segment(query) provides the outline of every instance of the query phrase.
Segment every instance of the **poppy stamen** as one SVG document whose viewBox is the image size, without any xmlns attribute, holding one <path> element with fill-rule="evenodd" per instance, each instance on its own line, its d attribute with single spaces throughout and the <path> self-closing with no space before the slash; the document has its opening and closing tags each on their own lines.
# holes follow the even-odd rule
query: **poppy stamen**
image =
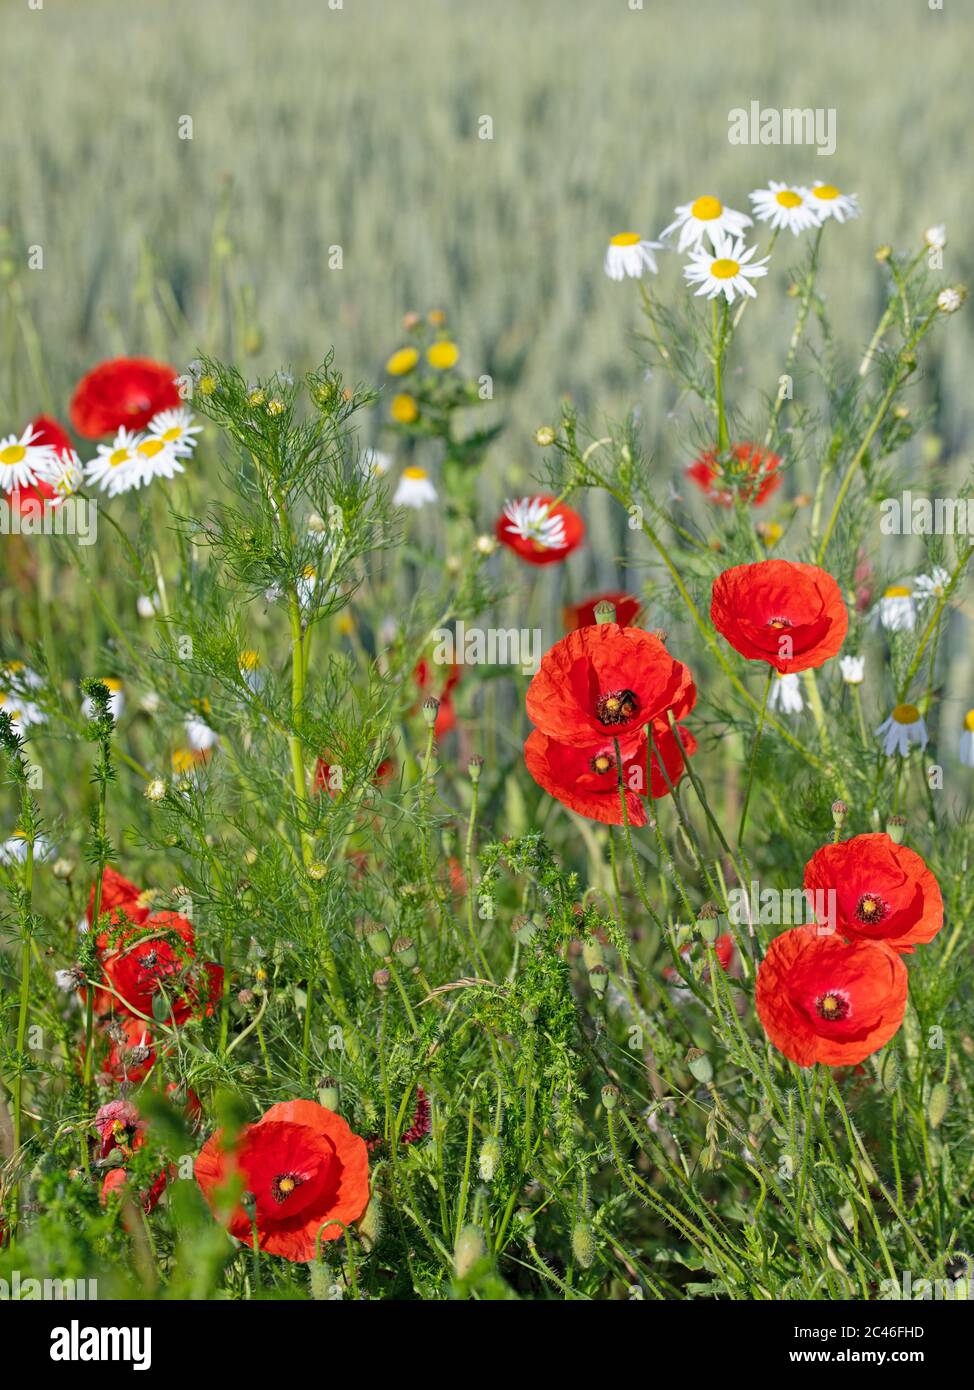
<svg viewBox="0 0 974 1390">
<path fill-rule="evenodd" d="M 888 906 L 877 894 L 867 893 L 859 898 L 856 909 L 856 916 L 859 921 L 869 926 L 882 920 L 888 913 Z"/>
<path fill-rule="evenodd" d="M 638 702 L 635 695 L 631 690 L 627 689 L 608 693 L 599 698 L 596 709 L 597 715 L 602 725 L 611 726 L 627 722 L 632 719 L 638 709 Z"/>
<path fill-rule="evenodd" d="M 295 1172 L 287 1172 L 276 1176 L 271 1185 L 271 1189 L 275 1202 L 281 1204 L 306 1180 L 304 1176 Z"/>
<path fill-rule="evenodd" d="M 845 994 L 837 990 L 831 990 L 820 996 L 815 1002 L 815 1008 L 820 1017 L 829 1022 L 840 1022 L 847 1018 L 850 1012 L 850 1002 Z"/>
<path fill-rule="evenodd" d="M 773 629 L 778 630 L 786 629 L 793 626 L 792 622 L 788 619 L 783 617 L 775 617 L 769 621 L 768 626 Z"/>
<path fill-rule="evenodd" d="M 590 767 L 593 772 L 599 775 L 603 775 L 611 771 L 615 765 L 615 759 L 605 751 L 595 756 L 590 761 Z"/>
</svg>

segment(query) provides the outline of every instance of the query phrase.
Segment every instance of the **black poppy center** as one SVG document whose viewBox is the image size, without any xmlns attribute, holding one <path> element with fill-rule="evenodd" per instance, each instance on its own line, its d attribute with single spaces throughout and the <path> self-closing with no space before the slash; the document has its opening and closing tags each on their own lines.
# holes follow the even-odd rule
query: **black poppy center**
<svg viewBox="0 0 974 1390">
<path fill-rule="evenodd" d="M 632 719 L 638 710 L 638 701 L 632 690 L 624 689 L 602 695 L 597 704 L 597 715 L 602 725 L 611 726 L 627 722 Z"/>
<path fill-rule="evenodd" d="M 615 760 L 611 755 L 605 752 L 601 752 L 595 756 L 590 760 L 590 768 L 595 774 L 603 775 L 611 771 L 615 765 Z"/>
<path fill-rule="evenodd" d="M 889 910 L 888 906 L 878 894 L 867 892 L 860 897 L 856 909 L 856 918 L 865 925 L 872 925 L 881 921 L 887 914 Z"/>
<path fill-rule="evenodd" d="M 274 1200 L 279 1204 L 284 1203 L 300 1185 L 306 1181 L 306 1176 L 295 1172 L 286 1172 L 275 1177 L 271 1185 L 271 1190 Z"/>
<path fill-rule="evenodd" d="M 848 998 L 839 991 L 827 991 L 816 999 L 815 1004 L 816 1011 L 823 1020 L 830 1022 L 839 1022 L 848 1017 L 850 1010 L 850 1004 Z"/>
<path fill-rule="evenodd" d="M 769 620 L 768 626 L 775 630 L 784 630 L 792 627 L 793 623 L 789 619 L 779 616 Z"/>
</svg>

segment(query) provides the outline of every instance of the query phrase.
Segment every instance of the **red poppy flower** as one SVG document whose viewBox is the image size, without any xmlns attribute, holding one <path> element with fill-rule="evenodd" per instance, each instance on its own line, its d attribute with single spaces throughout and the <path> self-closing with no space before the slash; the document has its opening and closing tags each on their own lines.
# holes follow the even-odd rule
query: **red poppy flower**
<svg viewBox="0 0 974 1390">
<path fill-rule="evenodd" d="M 835 578 L 815 565 L 777 560 L 770 560 L 733 567 L 719 575 L 713 585 L 711 615 L 714 625 L 736 651 L 748 659 L 768 662 L 782 675 L 820 666 L 838 653 L 846 635 L 849 619 Z"/>
<path fill-rule="evenodd" d="M 782 1053 L 803 1068 L 819 1061 L 831 1066 L 855 1065 L 884 1046 L 902 1025 L 907 1000 L 908 974 L 900 956 L 884 944 L 862 940 L 846 943 L 836 935 L 820 935 L 808 927 L 796 927 L 774 938 L 758 970 L 755 999 L 757 1011 L 769 1039 Z"/>
<path fill-rule="evenodd" d="M 714 944 L 714 950 L 719 964 L 725 972 L 729 969 L 734 950 L 734 938 L 729 932 L 718 937 Z M 671 966 L 664 966 L 662 972 L 664 979 L 678 981 L 680 977 L 677 971 Z M 689 956 L 695 948 L 695 943 L 689 942 L 680 949 L 680 955 L 684 957 Z"/>
<path fill-rule="evenodd" d="M 316 1242 L 342 1238 L 343 1226 L 361 1218 L 369 1201 L 368 1153 L 364 1139 L 352 1132 L 343 1118 L 315 1103 L 304 1099 L 274 1104 L 256 1124 L 245 1126 L 230 1149 L 224 1149 L 222 1130 L 208 1138 L 196 1160 L 195 1175 L 207 1201 L 216 1216 L 219 1206 L 219 1191 L 236 1171 L 242 1175 L 244 1190 L 254 1195 L 254 1218 L 260 1250 L 295 1261 L 309 1261 L 316 1256 Z M 252 1221 L 239 1202 L 228 1221 L 229 1233 L 250 1246 L 253 1242 Z"/>
<path fill-rule="evenodd" d="M 99 1157 L 106 1158 L 111 1151 L 116 1148 L 128 1155 L 143 1144 L 146 1122 L 142 1119 L 136 1106 L 129 1099 L 119 1099 L 100 1107 L 95 1116 L 94 1125 L 100 1137 Z"/>
<path fill-rule="evenodd" d="M 106 1065 L 107 1074 L 114 1080 L 125 1083 L 136 1084 L 144 1079 L 152 1071 L 157 1059 L 157 1052 L 150 1026 L 144 1021 L 123 1013 L 111 1021 L 106 1031 L 111 1042 Z"/>
<path fill-rule="evenodd" d="M 597 595 L 578 604 L 566 607 L 563 614 L 565 629 L 572 630 L 596 624 L 595 609 L 599 603 L 608 602 L 614 605 L 616 611 L 615 620 L 620 627 L 634 626 L 640 614 L 642 606 L 640 600 L 631 595 L 618 591 L 611 591 Z"/>
<path fill-rule="evenodd" d="M 332 777 L 333 765 L 328 762 L 324 756 L 319 756 L 316 762 L 313 785 L 316 793 L 327 791 L 329 796 L 333 798 L 338 787 L 332 785 Z M 397 766 L 395 760 L 391 758 L 386 758 L 381 761 L 372 778 L 372 784 L 378 787 L 387 783 L 395 777 Z"/>
<path fill-rule="evenodd" d="M 176 383 L 177 373 L 173 368 L 146 358 L 117 358 L 100 364 L 80 380 L 70 403 L 70 418 L 75 431 L 86 438 L 98 438 L 114 432 L 123 425 L 134 430 L 142 429 L 159 411 L 180 406 L 180 396 Z"/>
<path fill-rule="evenodd" d="M 606 739 L 619 739 L 625 753 L 630 751 L 633 737 L 639 740 L 643 727 L 656 720 L 665 720 L 668 710 L 679 720 L 695 705 L 696 689 L 688 669 L 671 657 L 660 639 L 638 628 L 623 628 L 614 622 L 572 631 L 546 652 L 526 694 L 527 715 L 540 731 L 555 741 L 579 746 L 604 745 Z"/>
<path fill-rule="evenodd" d="M 732 447 L 730 460 L 722 463 L 714 451 L 706 451 L 687 468 L 687 474 L 713 503 L 726 507 L 732 506 L 736 498 L 754 506 L 761 505 L 780 485 L 780 476 L 776 473 L 781 461 L 779 456 L 754 444 L 742 443 Z M 759 479 L 755 483 L 741 487 L 738 482 L 743 475 Z"/>
<path fill-rule="evenodd" d="M 585 525 L 580 515 L 562 503 L 555 503 L 553 496 L 542 494 L 508 501 L 501 516 L 495 524 L 496 538 L 530 564 L 544 565 L 563 561 L 581 545 L 585 532 Z"/>
<path fill-rule="evenodd" d="M 579 814 L 606 824 L 624 824 L 614 743 L 611 737 L 604 738 L 601 744 L 584 747 L 560 743 L 534 729 L 525 744 L 525 758 L 527 769 L 536 782 L 557 799 Z M 650 795 L 654 800 L 666 796 L 682 777 L 685 756 L 695 752 L 697 745 L 693 735 L 680 727 L 681 748 L 669 727 L 658 723 L 653 729 L 653 751 L 650 766 Z M 627 812 L 630 825 L 639 827 L 645 824 L 646 765 L 648 738 L 642 732 L 628 750 L 621 747 Z M 659 754 L 664 758 L 665 776 L 659 765 Z"/>
<path fill-rule="evenodd" d="M 894 950 L 912 954 L 916 944 L 928 943 L 943 925 L 943 904 L 938 882 L 920 855 L 881 832 L 863 834 L 846 841 L 822 846 L 805 866 L 804 889 L 831 894 L 835 910 L 835 929 L 847 938 L 884 941 Z M 830 899 L 824 899 L 823 906 L 827 912 Z"/>
<path fill-rule="evenodd" d="M 140 1199 L 143 1209 L 147 1214 L 152 1211 L 157 1204 L 174 1170 L 170 1168 L 163 1168 L 156 1177 L 148 1189 L 140 1194 Z M 100 1193 L 100 1201 L 102 1206 L 106 1205 L 111 1194 L 120 1190 L 128 1183 L 129 1175 L 124 1167 L 118 1166 L 109 1170 L 104 1179 Z"/>
</svg>

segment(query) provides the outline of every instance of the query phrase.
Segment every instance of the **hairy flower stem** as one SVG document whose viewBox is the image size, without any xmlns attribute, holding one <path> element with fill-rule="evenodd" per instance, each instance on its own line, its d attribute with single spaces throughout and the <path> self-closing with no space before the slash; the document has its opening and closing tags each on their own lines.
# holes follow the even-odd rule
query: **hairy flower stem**
<svg viewBox="0 0 974 1390">
<path fill-rule="evenodd" d="M 32 935 L 31 924 L 34 860 L 34 841 L 27 841 L 22 885 L 20 986 L 16 1046 L 16 1068 L 13 1091 L 13 1158 L 19 1169 L 24 1117 L 23 1100 L 24 1067 L 26 1062 L 26 1035 L 29 1016 L 30 989 L 31 949 Z M 12 1191 L 12 1224 L 15 1232 L 19 1220 L 20 1186 L 19 1180 Z"/>
<path fill-rule="evenodd" d="M 758 723 L 748 763 L 748 773 L 737 838 L 738 846 L 743 843 L 753 784 L 753 780 L 758 751 L 765 721 L 768 701 L 775 669 L 769 664 L 760 711 Z"/>
<path fill-rule="evenodd" d="M 719 455 L 723 455 L 729 447 L 730 442 L 725 410 L 723 386 L 723 369 L 727 340 L 729 306 L 725 299 L 719 311 L 716 298 L 712 302 L 712 315 L 715 404 L 717 420 L 717 450 Z"/>
<path fill-rule="evenodd" d="M 823 223 L 817 231 L 814 239 L 809 266 L 802 289 L 799 308 L 789 346 L 783 371 L 783 375 L 790 377 L 799 345 L 808 315 L 814 290 L 820 246 L 825 224 Z M 770 449 L 776 436 L 778 421 L 785 397 L 780 388 L 776 394 L 764 442 L 764 450 Z M 763 475 L 763 460 L 762 469 L 757 476 L 756 485 L 760 487 L 760 480 Z"/>
</svg>

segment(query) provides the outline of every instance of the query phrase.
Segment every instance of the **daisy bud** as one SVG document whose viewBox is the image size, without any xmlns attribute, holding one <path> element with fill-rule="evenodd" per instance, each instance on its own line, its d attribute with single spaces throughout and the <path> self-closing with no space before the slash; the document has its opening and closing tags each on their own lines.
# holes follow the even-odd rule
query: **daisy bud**
<svg viewBox="0 0 974 1390">
<path fill-rule="evenodd" d="M 144 794 L 147 799 L 153 802 L 161 801 L 166 796 L 166 783 L 161 779 L 156 778 L 148 782 L 145 788 Z"/>
<path fill-rule="evenodd" d="M 843 800 L 837 800 L 832 803 L 831 808 L 834 826 L 837 828 L 841 828 L 848 814 L 849 807 Z"/>
<path fill-rule="evenodd" d="M 537 1009 L 532 1003 L 527 1003 L 522 1007 L 521 1014 L 522 1018 L 528 1026 L 533 1026 L 537 1018 Z"/>
<path fill-rule="evenodd" d="M 214 395 L 218 388 L 218 380 L 211 374 L 204 374 L 200 379 L 198 383 L 198 389 L 202 395 L 209 396 Z"/>
<path fill-rule="evenodd" d="M 719 913 L 716 905 L 711 902 L 707 902 L 700 908 L 696 924 L 696 928 L 699 934 L 704 941 L 712 944 L 716 941 L 719 934 Z"/>
<path fill-rule="evenodd" d="M 909 417 L 910 411 L 908 406 L 900 404 L 894 407 L 892 414 L 896 419 L 905 419 Z"/>
<path fill-rule="evenodd" d="M 572 1249 L 575 1260 L 584 1269 L 590 1268 L 594 1261 L 596 1252 L 596 1244 L 593 1229 L 589 1223 L 579 1222 L 574 1228 L 572 1234 Z"/>
<path fill-rule="evenodd" d="M 327 865 L 321 861 L 315 860 L 308 865 L 307 871 L 309 878 L 316 882 L 320 882 L 326 877 L 327 871 Z"/>
<path fill-rule="evenodd" d="M 434 728 L 440 705 L 440 701 L 435 696 L 429 696 L 424 700 L 422 708 L 424 720 L 428 728 Z"/>
<path fill-rule="evenodd" d="M 455 1244 L 454 1257 L 455 1274 L 458 1279 L 464 1279 L 479 1260 L 486 1256 L 486 1247 L 482 1231 L 477 1226 L 470 1224 L 461 1230 Z"/>
<path fill-rule="evenodd" d="M 933 1086 L 929 1098 L 927 1110 L 927 1117 L 931 1128 L 935 1130 L 939 1128 L 946 1114 L 949 1103 L 949 1091 L 947 1085 L 941 1082 Z"/>
<path fill-rule="evenodd" d="M 400 936 L 393 942 L 392 951 L 397 963 L 407 970 L 412 970 L 418 963 L 418 953 L 412 939 L 406 936 Z"/>
<path fill-rule="evenodd" d="M 875 251 L 875 260 L 881 264 L 886 262 L 892 254 L 892 246 L 888 244 L 883 244 Z"/>
<path fill-rule="evenodd" d="M 276 417 L 283 413 L 285 408 L 283 402 L 277 398 L 273 398 L 267 402 L 266 409 L 267 414 Z"/>
<path fill-rule="evenodd" d="M 595 605 L 594 610 L 594 616 L 597 624 L 613 623 L 616 619 L 616 609 L 614 604 L 606 598 Z"/>
<path fill-rule="evenodd" d="M 488 534 L 482 534 L 477 538 L 476 545 L 476 549 L 478 553 L 484 556 L 489 556 L 495 551 L 497 544 L 496 539 Z"/>
<path fill-rule="evenodd" d="M 373 952 L 384 959 L 390 954 L 391 946 L 391 939 L 385 926 L 375 921 L 366 926 L 365 930 L 366 942 Z"/>
<path fill-rule="evenodd" d="M 65 858 L 58 858 L 54 863 L 52 867 L 52 871 L 55 877 L 59 879 L 66 880 L 70 878 L 74 871 L 75 866 L 73 862 Z"/>
<path fill-rule="evenodd" d="M 516 941 L 523 946 L 528 945 L 536 933 L 536 925 L 528 916 L 518 916 L 511 922 L 511 929 Z"/>
<path fill-rule="evenodd" d="M 886 832 L 893 841 L 897 844 L 902 844 L 905 837 L 906 818 L 900 815 L 889 816 L 886 825 Z"/>
<path fill-rule="evenodd" d="M 471 781 L 475 785 L 479 782 L 482 769 L 484 765 L 484 760 L 482 756 L 475 754 L 468 761 L 467 768 Z"/>
<path fill-rule="evenodd" d="M 421 320 L 420 314 L 414 311 L 410 311 L 403 316 L 402 323 L 403 330 L 412 331 L 420 324 Z"/>
<path fill-rule="evenodd" d="M 709 1083 L 713 1076 L 713 1070 L 709 1057 L 700 1049 L 694 1047 L 689 1049 L 686 1055 L 686 1061 L 691 1074 L 695 1079 L 703 1084 Z"/>
<path fill-rule="evenodd" d="M 318 1103 L 324 1108 L 336 1112 L 339 1102 L 339 1082 L 332 1076 L 326 1076 L 319 1081 L 317 1092 Z"/>
<path fill-rule="evenodd" d="M 599 998 L 603 997 L 607 988 L 609 975 L 607 968 L 603 965 L 597 965 L 589 971 L 588 977 L 590 985 L 595 995 Z"/>
<path fill-rule="evenodd" d="M 544 448 L 549 447 L 555 442 L 556 436 L 556 432 L 552 426 L 541 426 L 535 431 L 534 438 L 534 442 L 540 447 Z"/>
<path fill-rule="evenodd" d="M 955 313 L 962 305 L 967 296 L 966 286 L 944 288 L 937 297 L 937 304 L 942 313 Z"/>
<path fill-rule="evenodd" d="M 389 970 L 385 968 L 378 968 L 373 973 L 372 980 L 374 985 L 380 992 L 384 992 L 388 987 L 391 981 L 391 974 Z"/>
<path fill-rule="evenodd" d="M 587 970 L 591 971 L 596 967 L 604 964 L 604 950 L 602 944 L 597 937 L 589 937 L 583 942 L 582 949 L 583 959 Z"/>
<path fill-rule="evenodd" d="M 491 1182 L 496 1174 L 502 1158 L 502 1148 L 499 1138 L 495 1135 L 490 1135 L 483 1141 L 478 1160 L 478 1166 L 481 1179 L 485 1182 Z"/>
<path fill-rule="evenodd" d="M 607 1112 L 613 1111 L 617 1105 L 620 1093 L 618 1086 L 609 1082 L 601 1087 L 601 1098 L 603 1106 Z"/>
</svg>

